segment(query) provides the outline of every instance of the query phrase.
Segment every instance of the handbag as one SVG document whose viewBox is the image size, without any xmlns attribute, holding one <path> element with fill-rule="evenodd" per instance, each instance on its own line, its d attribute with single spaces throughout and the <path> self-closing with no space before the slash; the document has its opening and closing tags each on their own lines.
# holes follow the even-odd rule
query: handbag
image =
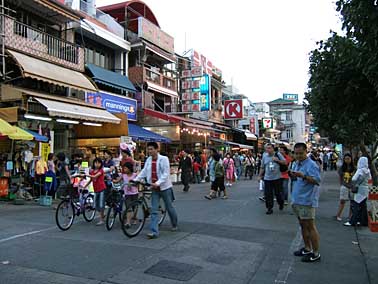
<svg viewBox="0 0 378 284">
<path fill-rule="evenodd" d="M 288 171 L 288 167 L 287 165 L 278 163 L 279 165 L 280 172 L 284 172 Z M 278 155 L 278 153 L 275 153 L 275 155 L 277 158 L 281 160 Z"/>
</svg>

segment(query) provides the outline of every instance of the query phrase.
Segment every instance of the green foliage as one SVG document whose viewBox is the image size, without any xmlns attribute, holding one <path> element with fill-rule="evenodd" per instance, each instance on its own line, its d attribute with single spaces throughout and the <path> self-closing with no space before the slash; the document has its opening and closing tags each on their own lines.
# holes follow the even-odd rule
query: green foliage
<svg viewBox="0 0 378 284">
<path fill-rule="evenodd" d="M 340 0 L 336 2 L 337 10 L 341 14 L 343 22 L 343 27 L 347 33 L 347 37 L 355 40 L 359 50 L 359 56 L 356 63 L 361 69 L 378 91 L 378 52 L 377 54 L 378 46 L 378 0 Z"/>
<path fill-rule="evenodd" d="M 360 53 L 360 47 L 354 39 L 338 36 L 335 32 L 325 41 L 318 42 L 318 48 L 312 51 L 310 55 L 310 79 L 308 84 L 309 90 L 306 95 L 306 99 L 309 103 L 308 107 L 315 119 L 315 123 L 318 127 L 326 132 L 331 140 L 337 142 L 345 144 L 358 144 L 362 142 L 368 143 L 374 141 L 377 135 L 378 125 L 378 115 L 377 93 L 365 74 L 362 67 L 358 64 Z"/>
</svg>

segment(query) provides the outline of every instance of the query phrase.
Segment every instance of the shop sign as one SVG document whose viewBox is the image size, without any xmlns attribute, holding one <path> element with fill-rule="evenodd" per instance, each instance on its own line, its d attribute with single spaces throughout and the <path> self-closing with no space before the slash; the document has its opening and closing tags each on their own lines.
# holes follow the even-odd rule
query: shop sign
<svg viewBox="0 0 378 284">
<path fill-rule="evenodd" d="M 256 133 L 255 120 L 255 119 L 253 116 L 250 120 L 250 132 L 254 134 Z"/>
<path fill-rule="evenodd" d="M 182 101 L 184 101 L 187 103 L 182 105 L 182 112 L 191 112 L 210 111 L 210 94 L 211 88 L 210 79 L 209 75 L 206 74 L 201 77 L 196 77 L 191 80 L 188 79 L 182 82 L 182 86 L 185 90 L 181 96 Z"/>
<path fill-rule="evenodd" d="M 96 93 L 86 93 L 86 102 L 94 104 L 100 106 L 104 108 L 108 111 L 112 113 L 126 113 L 128 120 L 137 121 L 137 100 L 133 99 L 123 96 L 112 94 L 101 91 Z"/>
<path fill-rule="evenodd" d="M 174 38 L 146 19 L 146 18 L 142 17 L 138 17 L 138 37 L 143 38 L 163 49 L 173 54 L 174 52 Z"/>
<path fill-rule="evenodd" d="M 226 100 L 224 106 L 225 110 L 224 115 L 225 119 L 242 119 L 243 117 L 243 100 Z"/>
<path fill-rule="evenodd" d="M 43 143 L 39 144 L 41 145 L 41 154 L 42 158 L 44 161 L 48 161 L 48 156 L 50 152 L 50 147 L 49 143 Z"/>
<path fill-rule="evenodd" d="M 200 66 L 196 66 L 198 67 L 193 67 L 189 70 L 183 70 L 181 74 L 181 77 L 184 78 L 197 77 L 201 77 L 203 74 L 202 67 Z"/>
<path fill-rule="evenodd" d="M 264 129 L 268 129 L 273 128 L 273 119 L 271 118 L 263 118 L 262 121 L 263 127 Z"/>
<path fill-rule="evenodd" d="M 132 144 L 132 138 L 128 136 L 122 136 L 121 135 L 120 140 L 121 143 Z"/>
<path fill-rule="evenodd" d="M 298 102 L 298 94 L 290 94 L 284 93 L 283 95 L 283 99 L 286 100 L 288 100 Z"/>
</svg>

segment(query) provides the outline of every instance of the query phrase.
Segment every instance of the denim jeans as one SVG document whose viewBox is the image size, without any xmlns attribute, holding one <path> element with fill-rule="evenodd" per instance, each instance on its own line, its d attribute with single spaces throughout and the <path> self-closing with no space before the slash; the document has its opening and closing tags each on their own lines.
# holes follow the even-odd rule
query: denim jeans
<svg viewBox="0 0 378 284">
<path fill-rule="evenodd" d="M 283 200 L 286 201 L 288 201 L 288 197 L 289 185 L 289 179 L 283 178 L 282 179 L 282 187 L 283 191 L 282 192 L 283 196 Z"/>
<path fill-rule="evenodd" d="M 159 204 L 160 198 L 162 198 L 166 209 L 170 218 L 171 223 L 172 227 L 176 227 L 177 225 L 177 214 L 175 209 L 172 204 L 173 198 L 173 194 L 172 187 L 168 189 L 163 191 L 152 191 L 151 204 L 152 208 L 151 209 L 151 219 L 150 228 L 153 234 L 157 235 L 158 237 L 159 233 L 159 224 L 158 226 L 159 217 L 158 212 L 159 214 Z"/>
<path fill-rule="evenodd" d="M 242 166 L 240 166 L 236 167 L 237 180 L 238 179 L 239 181 L 242 174 Z"/>
</svg>

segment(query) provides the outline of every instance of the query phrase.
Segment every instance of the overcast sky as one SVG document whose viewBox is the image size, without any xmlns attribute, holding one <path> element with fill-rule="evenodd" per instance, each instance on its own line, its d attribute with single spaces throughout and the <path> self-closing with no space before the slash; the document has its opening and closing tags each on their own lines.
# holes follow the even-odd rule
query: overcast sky
<svg viewBox="0 0 378 284">
<path fill-rule="evenodd" d="M 331 29 L 335 31 L 340 31 L 341 27 L 339 16 L 335 9 L 335 0 L 234 0 L 230 1 L 216 0 L 145 0 L 144 2 L 152 9 L 162 29 L 175 38 L 175 49 L 177 53 L 182 54 L 186 50 L 193 48 L 199 51 L 223 71 L 223 77 L 227 84 L 233 83 L 242 93 L 248 96 L 253 102 L 268 101 L 281 97 L 283 93 L 297 93 L 302 98 L 307 86 L 308 76 L 308 54 L 315 46 L 316 41 L 327 38 Z M 97 0 L 97 7 L 125 1 L 113 0 Z"/>
</svg>

